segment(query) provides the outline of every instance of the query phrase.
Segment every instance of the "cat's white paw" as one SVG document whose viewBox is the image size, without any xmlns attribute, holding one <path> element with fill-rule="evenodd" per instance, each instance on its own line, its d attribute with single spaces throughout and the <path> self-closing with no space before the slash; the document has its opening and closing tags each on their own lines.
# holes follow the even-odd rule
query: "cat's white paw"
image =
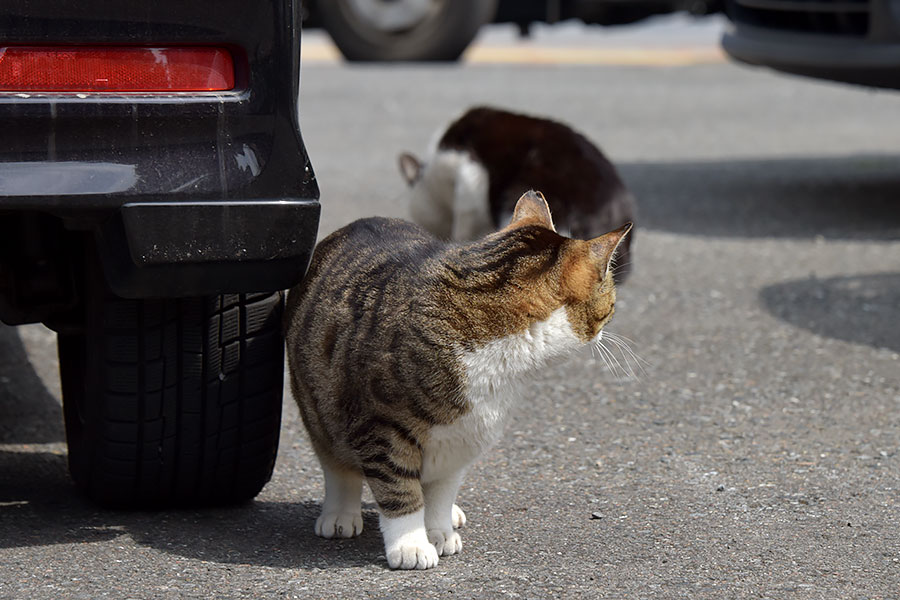
<svg viewBox="0 0 900 600">
<path fill-rule="evenodd" d="M 315 533 L 319 536 L 325 538 L 350 538 L 361 534 L 363 529 L 363 522 L 361 514 L 347 513 L 324 513 L 318 517 L 315 526 Z"/>
<path fill-rule="evenodd" d="M 465 526 L 467 521 L 465 513 L 455 504 L 453 504 L 452 509 L 452 525 L 454 529 L 458 529 Z"/>
<path fill-rule="evenodd" d="M 437 529 L 428 530 L 428 539 L 435 548 L 439 556 L 448 556 L 459 553 L 462 548 L 462 543 L 459 534 L 455 532 L 447 532 Z"/>
<path fill-rule="evenodd" d="M 438 565 L 438 553 L 434 545 L 425 540 L 412 543 L 398 544 L 393 547 L 388 549 L 386 553 L 389 566 L 393 569 L 417 569 L 421 570 L 433 568 Z"/>
</svg>

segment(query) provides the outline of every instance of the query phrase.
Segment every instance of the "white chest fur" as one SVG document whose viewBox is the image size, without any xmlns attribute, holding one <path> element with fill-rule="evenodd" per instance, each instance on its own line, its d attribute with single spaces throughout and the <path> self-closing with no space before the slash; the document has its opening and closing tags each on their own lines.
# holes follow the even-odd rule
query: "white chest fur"
<svg viewBox="0 0 900 600">
<path fill-rule="evenodd" d="M 564 308 L 560 308 L 543 321 L 534 324 L 526 331 L 492 341 L 474 350 L 459 353 L 466 379 L 465 392 L 471 407 L 471 411 L 452 424 L 433 428 L 425 448 L 422 475 L 423 482 L 439 479 L 454 471 L 465 469 L 483 452 L 499 440 L 510 408 L 521 398 L 521 392 L 531 373 L 546 364 L 547 360 L 572 350 L 581 345 L 569 322 Z"/>
</svg>

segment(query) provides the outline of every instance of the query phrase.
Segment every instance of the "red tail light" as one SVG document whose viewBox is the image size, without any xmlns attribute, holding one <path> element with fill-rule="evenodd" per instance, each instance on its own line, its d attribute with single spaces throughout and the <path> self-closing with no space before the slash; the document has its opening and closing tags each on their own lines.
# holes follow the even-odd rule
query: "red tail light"
<svg viewBox="0 0 900 600">
<path fill-rule="evenodd" d="M 234 65 L 230 52 L 221 48 L 196 47 L 166 48 L 126 47 L 68 47 L 10 46 L 0 48 L 0 91 L 31 92 L 167 92 L 190 91 L 221 91 L 234 89 Z"/>
</svg>

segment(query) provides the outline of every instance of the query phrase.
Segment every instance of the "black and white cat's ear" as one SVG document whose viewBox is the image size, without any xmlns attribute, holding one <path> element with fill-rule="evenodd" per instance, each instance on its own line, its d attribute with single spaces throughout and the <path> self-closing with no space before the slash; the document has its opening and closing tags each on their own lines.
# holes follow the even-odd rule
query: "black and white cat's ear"
<svg viewBox="0 0 900 600">
<path fill-rule="evenodd" d="M 413 185 L 419 180 L 422 169 L 422 163 L 413 155 L 407 152 L 403 152 L 398 157 L 398 163 L 401 174 L 409 186 Z"/>
<path fill-rule="evenodd" d="M 591 252 L 591 259 L 598 268 L 601 280 L 606 278 L 607 274 L 610 270 L 610 266 L 615 257 L 616 251 L 625 237 L 633 227 L 633 223 L 629 222 L 619 228 L 589 241 Z"/>
<path fill-rule="evenodd" d="M 540 224 L 551 230 L 555 231 L 549 207 L 543 194 L 532 190 L 522 195 L 517 202 L 513 214 L 510 224 L 512 226 L 525 219 L 538 220 Z"/>
</svg>

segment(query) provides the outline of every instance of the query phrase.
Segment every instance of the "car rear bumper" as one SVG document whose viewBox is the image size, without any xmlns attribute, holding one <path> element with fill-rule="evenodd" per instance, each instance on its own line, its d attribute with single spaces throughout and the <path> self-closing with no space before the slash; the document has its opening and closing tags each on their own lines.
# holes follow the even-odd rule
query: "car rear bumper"
<svg viewBox="0 0 900 600">
<path fill-rule="evenodd" d="M 288 288 L 303 276 L 310 260 L 319 220 L 320 205 L 315 199 L 283 198 L 275 200 L 257 200 L 250 202 L 133 202 L 125 204 L 110 218 L 103 221 L 95 232 L 108 283 L 116 294 L 123 297 L 163 297 L 203 295 L 222 291 L 241 292 Z"/>
<path fill-rule="evenodd" d="M 0 149 L 0 219 L 16 214 L 43 214 L 58 218 L 67 229 L 94 236 L 111 290 L 125 298 L 173 297 L 283 289 L 293 286 L 305 273 L 316 239 L 320 211 L 318 186 L 298 130 L 287 112 L 253 115 L 241 114 L 253 100 L 245 93 L 168 98 L 110 97 L 75 98 L 34 95 L 11 104 L 13 94 L 0 94 L 0 126 L 18 143 L 12 148 Z"/>
</svg>

